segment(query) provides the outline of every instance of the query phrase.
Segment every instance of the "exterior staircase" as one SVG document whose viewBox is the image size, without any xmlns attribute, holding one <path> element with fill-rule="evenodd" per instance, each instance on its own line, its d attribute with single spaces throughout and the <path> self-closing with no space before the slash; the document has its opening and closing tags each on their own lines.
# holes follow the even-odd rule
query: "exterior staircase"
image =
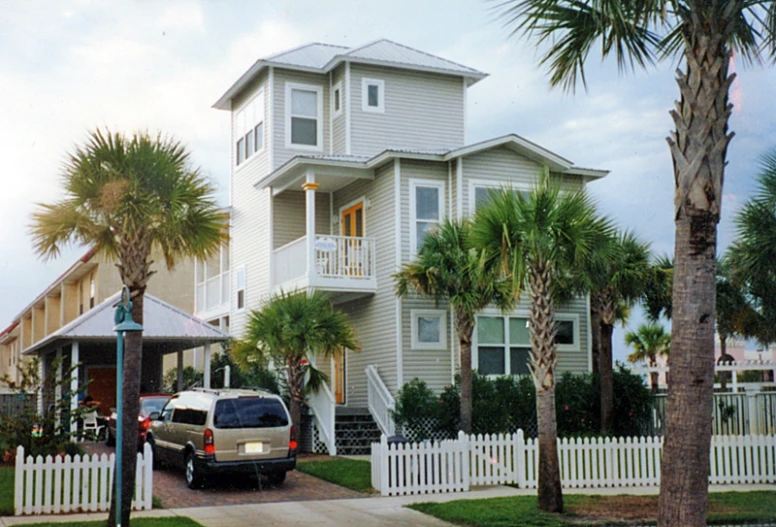
<svg viewBox="0 0 776 527">
<path fill-rule="evenodd" d="M 335 417 L 335 442 L 338 455 L 367 455 L 371 453 L 371 443 L 380 441 L 381 431 L 367 408 L 355 408 L 337 407 Z"/>
</svg>

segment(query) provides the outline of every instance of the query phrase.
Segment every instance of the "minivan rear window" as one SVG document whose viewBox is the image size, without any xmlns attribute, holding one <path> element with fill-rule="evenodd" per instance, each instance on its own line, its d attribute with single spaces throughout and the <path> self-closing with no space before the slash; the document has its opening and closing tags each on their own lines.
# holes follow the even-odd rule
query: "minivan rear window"
<svg viewBox="0 0 776 527">
<path fill-rule="evenodd" d="M 259 428 L 282 427 L 287 426 L 289 422 L 288 415 L 282 403 L 276 399 L 257 397 L 242 397 L 230 399 L 223 399 L 216 402 L 214 417 L 214 427 L 222 429 Z"/>
</svg>

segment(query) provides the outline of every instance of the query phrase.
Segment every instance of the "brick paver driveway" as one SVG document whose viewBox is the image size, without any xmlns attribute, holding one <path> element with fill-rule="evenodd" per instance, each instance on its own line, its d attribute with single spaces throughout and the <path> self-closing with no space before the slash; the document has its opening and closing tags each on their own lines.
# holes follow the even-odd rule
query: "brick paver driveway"
<svg viewBox="0 0 776 527">
<path fill-rule="evenodd" d="M 276 487 L 263 482 L 260 489 L 256 482 L 250 478 L 223 477 L 209 482 L 203 489 L 191 490 L 186 486 L 183 471 L 164 467 L 153 472 L 153 495 L 161 501 L 164 508 L 200 507 L 204 506 L 319 500 L 364 497 L 360 493 L 329 483 L 296 471 L 288 472 L 285 483 Z M 113 449 L 102 443 L 83 442 L 82 446 L 90 453 L 112 453 Z"/>
</svg>

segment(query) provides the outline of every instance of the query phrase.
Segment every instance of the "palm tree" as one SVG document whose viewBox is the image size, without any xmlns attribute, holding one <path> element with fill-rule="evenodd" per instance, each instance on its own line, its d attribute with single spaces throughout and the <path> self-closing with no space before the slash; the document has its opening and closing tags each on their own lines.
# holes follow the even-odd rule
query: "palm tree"
<svg viewBox="0 0 776 527">
<path fill-rule="evenodd" d="M 650 264 L 649 271 L 645 285 L 645 290 L 642 300 L 642 304 L 646 312 L 647 316 L 651 321 L 656 322 L 660 320 L 661 316 L 670 320 L 672 316 L 673 263 L 673 259 L 669 256 L 663 255 L 653 260 Z"/>
<path fill-rule="evenodd" d="M 557 292 L 556 284 L 575 269 L 585 267 L 592 252 L 613 232 L 609 222 L 597 216 L 592 202 L 584 191 L 561 193 L 559 186 L 545 174 L 536 188 L 528 195 L 506 189 L 492 195 L 491 203 L 479 211 L 475 217 L 472 238 L 474 245 L 484 250 L 487 258 L 499 266 L 512 281 L 517 292 L 528 291 L 530 303 L 531 370 L 537 394 L 538 442 L 539 448 L 538 503 L 541 510 L 561 512 L 563 505 L 557 447 L 557 429 L 555 403 L 555 368 L 557 360 L 555 337 L 556 332 L 553 299 Z"/>
<path fill-rule="evenodd" d="M 591 263 L 585 273 L 591 282 L 591 313 L 597 313 L 598 325 L 591 319 L 591 330 L 599 333 L 598 371 L 600 376 L 601 394 L 601 431 L 606 432 L 612 430 L 613 408 L 613 375 L 612 339 L 614 326 L 617 320 L 618 309 L 628 308 L 643 296 L 648 278 L 650 257 L 649 244 L 639 241 L 632 232 L 625 231 L 607 240 L 605 246 L 596 251 Z"/>
<path fill-rule="evenodd" d="M 297 430 L 301 430 L 301 410 L 306 394 L 319 388 L 326 377 L 309 362 L 314 357 L 330 359 L 344 348 L 356 350 L 357 346 L 353 329 L 345 314 L 334 309 L 328 296 L 319 290 L 308 294 L 304 292 L 280 293 L 269 298 L 260 309 L 251 311 L 241 342 L 236 345 L 233 352 L 238 359 L 244 362 L 255 358 L 265 363 L 270 359 L 276 366 L 284 368 L 292 421 Z"/>
<path fill-rule="evenodd" d="M 727 149 L 733 134 L 727 130 L 732 109 L 728 95 L 735 76 L 728 71 L 733 52 L 749 62 L 776 57 L 776 0 L 498 0 L 506 24 L 547 44 L 540 63 L 549 67 L 551 84 L 573 89 L 579 76 L 585 84 L 584 65 L 592 49 L 600 43 L 602 57 L 615 56 L 621 70 L 635 65 L 646 67 L 657 59 L 684 60 L 684 71 L 676 70 L 680 99 L 671 113 L 676 129 L 668 140 L 674 166 L 675 276 L 673 293 L 672 360 L 666 414 L 666 430 L 658 521 L 659 525 L 702 526 L 706 522 L 711 422 L 708 418 L 713 406 L 715 274 L 714 267 Z"/>
<path fill-rule="evenodd" d="M 143 323 L 143 303 L 145 290 L 153 273 L 151 254 L 159 254 L 168 269 L 174 268 L 179 259 L 192 257 L 207 258 L 227 239 L 227 218 L 216 205 L 213 186 L 195 169 L 190 168 L 190 156 L 185 147 L 173 139 L 159 135 L 153 137 L 146 133 L 137 133 L 129 137 L 119 133 L 97 130 L 90 134 L 86 143 L 68 156 L 64 166 L 64 199 L 52 204 L 40 204 L 33 214 L 31 227 L 34 250 L 45 259 L 56 257 L 64 245 L 72 243 L 92 246 L 96 251 L 116 260 L 122 283 L 129 288 L 133 304 L 132 316 L 136 322 Z M 123 428 L 131 431 L 137 427 L 142 355 L 142 333 L 130 331 L 126 338 L 123 387 Z M 128 526 L 135 479 L 135 463 L 124 463 L 122 477 L 121 525 Z M 133 459 L 137 451 L 137 434 L 127 434 L 121 447 L 124 459 Z M 116 504 L 113 500 L 109 524 L 116 525 Z"/>
<path fill-rule="evenodd" d="M 662 325 L 651 323 L 640 325 L 635 332 L 627 332 L 625 336 L 625 343 L 635 349 L 627 358 L 630 363 L 646 362 L 648 367 L 657 367 L 657 356 L 662 356 L 667 357 L 670 351 L 671 335 L 667 333 Z M 652 393 L 657 393 L 658 389 L 658 378 L 659 374 L 656 372 L 650 372 L 650 383 Z"/>
<path fill-rule="evenodd" d="M 503 312 L 511 309 L 515 303 L 511 290 L 511 283 L 501 278 L 493 267 L 486 266 L 481 254 L 470 245 L 471 225 L 467 220 L 458 221 L 447 220 L 437 230 L 426 235 L 414 261 L 403 266 L 400 272 L 395 275 L 397 296 L 405 297 L 412 291 L 449 303 L 453 312 L 460 348 L 461 401 L 460 416 L 460 430 L 469 435 L 472 430 L 472 337 L 475 325 L 475 314 L 491 304 L 496 304 Z"/>
</svg>

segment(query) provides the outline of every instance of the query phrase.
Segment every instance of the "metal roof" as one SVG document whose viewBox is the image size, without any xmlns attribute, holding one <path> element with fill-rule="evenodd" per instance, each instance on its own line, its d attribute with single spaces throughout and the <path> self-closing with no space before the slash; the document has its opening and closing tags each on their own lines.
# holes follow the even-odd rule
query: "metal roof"
<svg viewBox="0 0 776 527">
<path fill-rule="evenodd" d="M 322 43 L 311 43 L 274 55 L 263 60 L 270 62 L 309 68 L 324 68 L 336 55 L 348 52 L 350 48 Z"/>
<path fill-rule="evenodd" d="M 406 66 L 414 66 L 462 73 L 466 74 L 483 75 L 480 71 L 440 57 L 385 39 L 381 39 L 358 48 L 352 49 L 343 55 L 350 59 L 359 59 L 400 64 Z"/>
<path fill-rule="evenodd" d="M 230 335 L 199 319 L 169 304 L 146 292 L 144 296 L 143 317 L 143 341 L 167 341 L 184 342 L 190 347 L 228 340 Z M 74 320 L 23 351 L 23 354 L 29 354 L 46 347 L 53 342 L 60 340 L 73 341 L 79 340 L 108 341 L 116 339 L 114 315 L 116 306 L 120 298 L 120 292 L 118 292 Z"/>
</svg>

